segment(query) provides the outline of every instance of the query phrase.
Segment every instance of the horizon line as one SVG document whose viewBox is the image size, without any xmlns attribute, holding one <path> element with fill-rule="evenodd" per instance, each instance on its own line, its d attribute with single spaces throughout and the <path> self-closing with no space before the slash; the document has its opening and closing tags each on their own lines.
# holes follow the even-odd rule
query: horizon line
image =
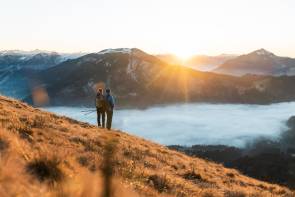
<svg viewBox="0 0 295 197">
<path fill-rule="evenodd" d="M 50 50 L 37 48 L 33 49 L 22 49 L 18 48 L 14 49 L 4 49 L 0 48 L 0 52 L 5 52 L 3 51 L 10 52 L 16 51 L 28 53 L 33 52 L 40 51 L 40 53 L 44 52 L 45 53 L 49 53 L 68 54 L 75 54 L 79 53 L 84 54 L 98 53 L 104 50 L 109 49 L 124 49 L 122 48 L 131 49 L 137 49 L 142 50 L 142 51 L 151 55 L 157 56 L 158 55 L 171 55 L 176 57 L 180 59 L 182 59 L 182 57 L 173 52 L 166 52 L 152 53 L 137 47 L 115 47 L 117 48 L 109 47 L 111 48 L 106 48 L 95 51 L 84 51 L 82 50 L 78 51 L 74 51 L 56 50 Z M 227 55 L 234 56 L 239 56 L 248 54 L 258 50 L 265 50 L 274 54 L 273 52 L 262 47 L 257 49 L 256 49 L 249 52 L 237 53 L 224 53 L 224 52 L 216 54 L 200 53 L 191 53 L 193 54 L 187 57 L 190 58 L 196 56 L 209 56 L 207 57 L 223 56 Z M 293 58 L 292 56 L 286 55 L 276 55 L 279 56 L 284 57 L 288 57 Z"/>
</svg>

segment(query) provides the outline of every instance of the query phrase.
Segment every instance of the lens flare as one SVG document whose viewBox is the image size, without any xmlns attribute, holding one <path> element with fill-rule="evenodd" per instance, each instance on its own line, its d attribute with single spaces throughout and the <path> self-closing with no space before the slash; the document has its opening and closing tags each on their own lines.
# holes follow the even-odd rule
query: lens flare
<svg viewBox="0 0 295 197">
<path fill-rule="evenodd" d="M 33 89 L 32 94 L 33 102 L 35 106 L 43 106 L 48 104 L 49 102 L 49 97 L 47 92 L 45 88 L 41 87 L 37 87 Z"/>
</svg>

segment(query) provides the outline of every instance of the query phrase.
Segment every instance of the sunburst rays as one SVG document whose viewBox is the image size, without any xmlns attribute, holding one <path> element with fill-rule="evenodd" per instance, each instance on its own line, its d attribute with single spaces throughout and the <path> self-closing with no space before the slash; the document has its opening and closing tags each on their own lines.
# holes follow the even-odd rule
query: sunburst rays
<svg viewBox="0 0 295 197">
<path fill-rule="evenodd" d="M 152 86 L 153 86 L 161 90 L 160 100 L 161 99 L 167 97 L 167 95 L 175 95 L 175 98 L 181 99 L 182 101 L 189 102 L 190 100 L 190 75 L 191 77 L 190 70 L 189 70 L 181 66 L 180 66 L 168 65 L 170 66 L 165 66 L 157 73 L 151 78 L 149 83 L 145 86 L 148 88 Z"/>
</svg>

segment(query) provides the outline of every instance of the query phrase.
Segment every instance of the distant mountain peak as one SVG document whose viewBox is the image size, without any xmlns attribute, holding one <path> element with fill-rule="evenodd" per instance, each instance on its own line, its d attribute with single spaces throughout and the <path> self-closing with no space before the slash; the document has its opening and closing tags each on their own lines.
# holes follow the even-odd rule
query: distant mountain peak
<svg viewBox="0 0 295 197">
<path fill-rule="evenodd" d="M 129 54 L 133 52 L 143 52 L 139 49 L 135 48 L 108 48 L 110 49 L 105 49 L 97 53 L 100 54 L 115 53 L 122 53 Z"/>
<path fill-rule="evenodd" d="M 272 52 L 265 50 L 267 49 L 262 48 L 260 49 L 255 51 L 252 53 L 260 56 L 275 56 Z"/>
<path fill-rule="evenodd" d="M 131 51 L 131 49 L 129 48 L 108 48 L 110 49 L 105 49 L 97 53 L 99 54 L 114 53 L 130 53 Z"/>
<path fill-rule="evenodd" d="M 98 54 L 102 55 L 103 54 L 121 53 L 124 54 L 133 54 L 137 53 L 142 54 L 148 54 L 143 51 L 137 48 L 108 48 L 110 49 L 105 49 L 97 53 Z"/>
<path fill-rule="evenodd" d="M 36 55 L 41 53 L 44 54 L 49 54 L 56 53 L 58 52 L 51 51 L 41 50 L 37 49 L 29 51 L 20 50 L 16 49 L 17 50 L 6 50 L 0 51 L 0 55 Z"/>
<path fill-rule="evenodd" d="M 284 57 L 277 56 L 271 52 L 262 48 L 252 52 L 248 54 L 242 55 L 234 59 L 228 61 L 223 64 L 213 71 L 220 73 L 233 75 L 240 76 L 248 74 L 265 75 L 279 76 L 286 75 L 292 76 L 295 75 L 295 59 Z"/>
</svg>

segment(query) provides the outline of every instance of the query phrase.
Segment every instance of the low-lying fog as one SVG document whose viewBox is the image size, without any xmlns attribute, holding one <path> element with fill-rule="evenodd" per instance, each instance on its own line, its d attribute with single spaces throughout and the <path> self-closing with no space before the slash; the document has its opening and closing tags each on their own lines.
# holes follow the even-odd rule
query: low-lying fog
<svg viewBox="0 0 295 197">
<path fill-rule="evenodd" d="M 293 115 L 295 115 L 295 101 L 288 103 L 283 103 L 268 105 L 253 105 L 231 104 L 201 104 L 197 103 L 193 104 L 172 105 L 163 107 L 155 107 L 144 110 L 131 109 L 125 110 L 119 110 L 115 111 L 113 121 L 113 127 L 154 141 L 166 145 L 184 145 L 205 144 L 214 145 L 219 144 L 243 147 L 249 141 L 261 136 L 273 138 L 278 137 L 280 133 L 286 129 L 285 122 Z M 58 107 L 45 108 L 49 111 L 93 124 L 96 124 L 96 113 L 85 115 L 80 111 L 90 109 L 88 108 Z"/>
</svg>

